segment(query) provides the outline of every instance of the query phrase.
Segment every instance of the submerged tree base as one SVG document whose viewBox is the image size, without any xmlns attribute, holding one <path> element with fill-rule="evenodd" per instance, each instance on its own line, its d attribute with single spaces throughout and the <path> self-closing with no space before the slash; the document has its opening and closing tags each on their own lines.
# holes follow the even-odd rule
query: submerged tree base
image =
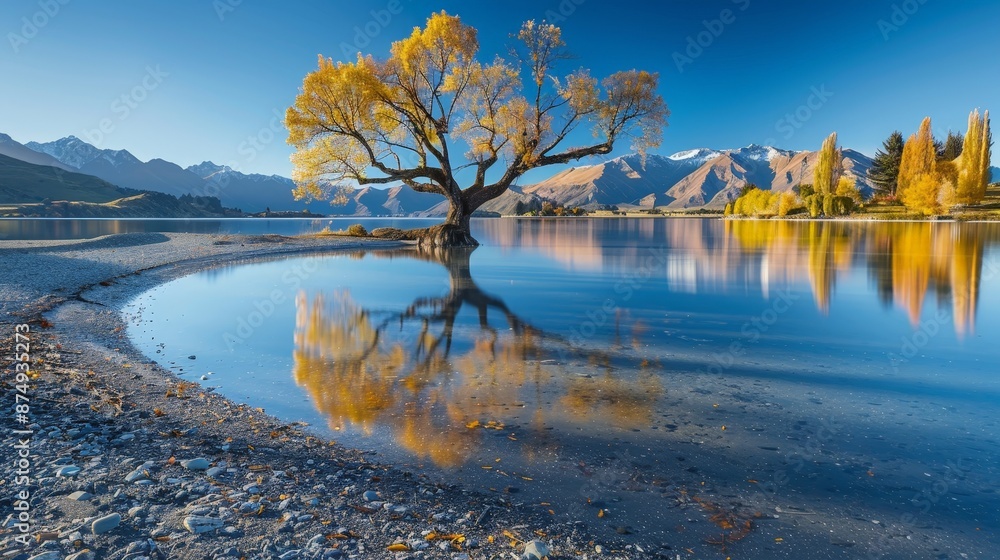
<svg viewBox="0 0 1000 560">
<path fill-rule="evenodd" d="M 445 223 L 427 228 L 411 229 L 406 232 L 410 238 L 418 241 L 418 246 L 428 248 L 463 247 L 477 247 L 479 243 L 471 235 L 468 229 L 458 225 Z"/>
<path fill-rule="evenodd" d="M 368 237 L 386 240 L 397 240 L 416 241 L 419 247 L 424 248 L 442 249 L 447 248 L 474 248 L 479 246 L 478 242 L 465 227 L 457 225 L 445 223 L 430 227 L 409 229 L 405 230 L 393 227 L 374 228 L 370 233 L 361 234 L 352 232 L 351 228 L 337 232 L 329 232 L 324 235 L 332 235 L 356 237 Z M 356 226 L 361 227 L 356 224 L 352 228 Z"/>
</svg>

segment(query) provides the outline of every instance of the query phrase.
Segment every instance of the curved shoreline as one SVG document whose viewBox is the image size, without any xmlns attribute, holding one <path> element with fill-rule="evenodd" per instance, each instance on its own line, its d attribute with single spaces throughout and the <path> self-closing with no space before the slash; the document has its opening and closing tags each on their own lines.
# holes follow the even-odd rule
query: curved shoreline
<svg viewBox="0 0 1000 560">
<path fill-rule="evenodd" d="M 553 558 L 578 557 L 592 542 L 575 523 L 558 525 L 542 508 L 513 503 L 508 496 L 483 495 L 366 460 L 367 454 L 310 436 L 298 424 L 285 424 L 258 409 L 236 403 L 180 379 L 173 372 L 146 359 L 128 340 L 120 307 L 133 296 L 169 280 L 203 270 L 271 257 L 407 247 L 404 243 L 349 239 L 201 234 L 119 234 L 72 242 L 1 242 L 0 252 L 6 266 L 0 273 L 5 350 L 13 354 L 15 324 L 31 325 L 32 359 L 41 375 L 31 385 L 31 463 L 29 540 L 17 540 L 16 516 L 8 518 L 2 547 L 32 556 L 56 551 L 59 558 L 338 558 L 387 558 L 394 543 L 431 556 L 487 558 L 522 550 L 524 542 L 541 537 L 553 546 Z M 115 518 L 121 519 L 109 533 L 91 534 L 93 520 Z M 14 482 L 13 466 L 3 462 L 0 477 Z M 440 535 L 462 535 L 463 539 L 427 539 L 428 530 Z M 1 444 L 7 449 L 19 443 L 9 431 Z M 2 385 L 9 395 L 13 390 L 13 380 L 5 376 Z M 624 550 L 604 557 L 631 558 L 633 553 Z M 205 466 L 183 461 L 206 458 L 211 470 Z M 81 467 L 78 474 L 65 476 L 67 466 Z M 68 497 L 77 490 L 88 492 L 80 500 Z M 197 534 L 199 523 L 213 528 Z M 619 547 L 605 542 L 605 551 Z"/>
<path fill-rule="evenodd" d="M 697 552 L 679 547 L 680 536 L 615 535 L 620 517 L 569 519 L 551 514 L 545 504 L 528 503 L 527 493 L 479 493 L 374 461 L 369 454 L 318 438 L 298 423 L 287 424 L 252 406 L 239 404 L 179 378 L 171 370 L 149 361 L 126 337 L 126 320 L 119 308 L 137 294 L 170 280 L 206 269 L 287 256 L 401 248 L 408 244 L 351 238 L 248 235 L 134 233 L 87 240 L 0 242 L 0 307 L 5 356 L 14 354 L 14 325 L 27 322 L 32 326 L 32 360 L 41 375 L 31 386 L 31 485 L 30 537 L 23 547 L 9 515 L 16 485 L 11 463 L 0 464 L 0 504 L 7 532 L 0 536 L 0 549 L 21 560 L 56 551 L 59 559 L 224 558 L 419 558 L 484 559 L 516 557 L 529 539 L 542 539 L 553 547 L 551 558 L 725 558 L 717 544 L 707 540 Z M 782 538 L 818 558 L 840 557 L 845 549 L 892 558 L 922 557 L 924 552 L 950 547 L 951 539 L 979 537 L 948 528 L 917 533 L 898 523 L 873 524 L 854 503 L 816 511 L 792 510 L 807 503 L 792 497 L 771 503 L 766 490 L 742 482 L 744 455 L 693 448 L 704 442 L 685 441 L 686 466 L 715 461 L 735 485 L 707 486 L 705 497 L 745 509 L 759 501 L 780 513 L 755 515 L 750 539 L 722 545 L 735 556 L 770 558 L 796 550 Z M 665 530 L 694 532 L 694 522 L 707 523 L 724 511 L 711 503 L 664 494 L 663 519 L 679 518 L 680 524 L 664 524 Z M 92 521 L 118 514 L 120 523 L 107 533 L 91 535 Z M 5 459 L 20 441 L 8 430 L 0 441 Z M 10 375 L 0 378 L 0 386 L 12 407 L 14 388 Z M 786 474 L 787 466 L 778 456 L 774 476 Z M 56 472 L 71 465 L 81 469 L 76 475 Z M 403 544 L 410 550 L 394 554 L 387 548 Z M 86 549 L 97 556 L 76 555 Z"/>
</svg>

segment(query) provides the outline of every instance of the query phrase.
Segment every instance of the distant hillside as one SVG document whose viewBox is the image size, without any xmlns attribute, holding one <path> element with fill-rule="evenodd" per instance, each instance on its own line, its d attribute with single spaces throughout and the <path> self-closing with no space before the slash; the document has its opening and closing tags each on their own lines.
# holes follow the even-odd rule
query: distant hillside
<svg viewBox="0 0 1000 560">
<path fill-rule="evenodd" d="M 599 163 L 555 170 L 551 177 L 530 185 L 515 186 L 480 210 L 509 215 L 526 208 L 539 207 L 545 200 L 561 206 L 594 209 L 609 205 L 622 208 L 721 209 L 748 183 L 783 193 L 802 183 L 811 183 L 817 159 L 815 152 L 785 150 L 770 146 L 751 145 L 740 149 L 720 150 L 702 148 L 679 152 L 670 156 L 630 154 Z M 224 206 L 253 213 L 309 210 L 321 214 L 347 216 L 445 216 L 449 205 L 442 195 L 415 192 L 404 186 L 358 188 L 348 195 L 346 204 L 331 204 L 325 201 L 295 201 L 290 192 L 295 186 L 291 179 L 275 175 L 246 174 L 208 161 L 184 168 L 158 158 L 144 163 L 126 150 L 102 150 L 72 136 L 52 142 L 19 144 L 0 134 L 0 153 L 35 163 L 48 163 L 97 177 L 120 187 L 178 195 L 217 195 Z M 843 153 L 845 173 L 854 178 L 865 195 L 873 191 L 866 174 L 873 161 L 863 154 L 846 148 Z M 996 180 L 1000 180 L 1000 169 L 995 169 Z"/>
<path fill-rule="evenodd" d="M 542 200 L 535 195 L 525 194 L 519 186 L 511 186 L 507 191 L 498 197 L 486 203 L 477 210 L 481 212 L 497 213 L 503 215 L 518 215 L 518 203 L 522 205 L 521 210 L 526 210 L 532 206 L 541 207 Z M 439 203 L 426 210 L 418 213 L 415 216 L 432 218 L 446 216 L 449 209 L 449 202 L 439 195 Z"/>
<path fill-rule="evenodd" d="M 619 157 L 600 164 L 576 167 L 563 171 L 544 181 L 523 188 L 524 193 L 556 202 L 562 206 L 594 208 L 605 205 L 653 207 L 666 205 L 675 200 L 665 191 L 719 155 L 717 151 L 699 149 L 668 156 L 648 155 L 645 162 L 636 154 Z"/>
<path fill-rule="evenodd" d="M 21 144 L 14 140 L 8 135 L 0 133 L 0 155 L 6 156 L 29 163 L 54 167 L 69 171 L 73 170 L 73 168 L 64 164 L 47 154 L 37 152 Z"/>
<path fill-rule="evenodd" d="M 752 145 L 741 149 L 725 151 L 673 186 L 666 194 L 674 199 L 667 208 L 678 209 L 705 207 L 720 208 L 737 197 L 740 190 L 746 185 L 752 183 L 763 189 L 785 192 L 801 184 L 811 184 L 818 159 L 816 152 L 796 152 L 777 149 L 772 147 Z M 848 149 L 843 151 L 845 175 L 853 177 L 863 193 L 868 194 L 873 191 L 866 175 L 872 160 L 858 152 Z"/>
<path fill-rule="evenodd" d="M 303 210 L 308 207 L 305 201 L 295 201 L 291 193 L 294 185 L 290 178 L 240 173 L 226 166 L 220 166 L 208 161 L 186 168 L 159 158 L 144 163 L 126 150 L 100 149 L 74 136 L 70 136 L 55 141 L 43 143 L 29 142 L 24 145 L 37 153 L 47 155 L 73 170 L 99 177 L 114 184 L 127 188 L 160 192 L 174 195 L 217 196 L 225 207 L 239 208 L 247 212 L 261 212 L 270 207 L 273 211 L 287 210 Z"/>
<path fill-rule="evenodd" d="M 102 203 L 74 202 L 61 201 L 45 204 L 43 216 L 48 217 L 75 218 L 140 218 L 159 217 L 182 218 L 212 218 L 225 216 L 220 206 L 202 206 L 164 193 L 150 192 L 143 192 L 138 194 Z M 32 207 L 21 208 L 23 215 L 30 215 Z"/>
<path fill-rule="evenodd" d="M 64 170 L 56 167 L 36 165 L 0 154 L 0 216 L 72 217 L 220 217 L 226 213 L 217 199 L 208 197 L 197 199 L 187 196 L 179 198 L 164 193 L 144 192 L 119 187 L 93 176 Z"/>
<path fill-rule="evenodd" d="M 29 142 L 26 146 L 41 153 L 48 154 L 63 163 L 83 173 L 96 176 L 114 184 L 127 188 L 160 192 L 178 196 L 195 192 L 204 187 L 204 181 L 199 177 L 172 163 L 159 159 L 155 159 L 144 163 L 126 150 L 112 150 L 100 149 L 73 136 L 45 143 Z"/>
<path fill-rule="evenodd" d="M 0 155 L 0 203 L 5 204 L 36 203 L 47 199 L 54 200 L 71 200 L 96 203 L 100 203 L 138 194 L 136 191 L 121 188 L 93 176 L 67 171 L 56 167 L 37 165 L 9 157 L 5 155 Z"/>
<path fill-rule="evenodd" d="M 1000 168 L 996 167 L 991 167 L 991 182 L 1000 182 Z"/>
<path fill-rule="evenodd" d="M 238 172 L 227 166 L 222 166 L 206 161 L 200 164 L 187 167 L 187 171 L 197 176 L 202 181 L 203 189 L 210 193 L 218 192 L 218 196 L 225 206 L 240 208 L 247 212 L 259 212 L 269 208 L 275 211 L 300 211 L 308 209 L 314 212 L 324 214 L 330 213 L 326 203 L 321 204 L 295 200 L 291 193 L 296 186 L 291 179 L 277 175 L 247 174 Z"/>
<path fill-rule="evenodd" d="M 371 187 L 356 189 L 347 196 L 346 204 L 331 204 L 324 202 L 317 206 L 313 206 L 310 210 L 329 215 L 352 216 L 403 216 L 418 215 L 444 200 L 443 196 L 431 193 L 421 193 L 404 186 L 395 186 L 385 189 L 379 189 Z"/>
</svg>

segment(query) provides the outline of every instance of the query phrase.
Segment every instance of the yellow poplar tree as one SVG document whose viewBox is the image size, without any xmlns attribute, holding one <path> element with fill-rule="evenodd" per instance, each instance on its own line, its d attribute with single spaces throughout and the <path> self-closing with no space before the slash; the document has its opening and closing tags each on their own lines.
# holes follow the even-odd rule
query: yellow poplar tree
<svg viewBox="0 0 1000 560">
<path fill-rule="evenodd" d="M 835 193 L 838 183 L 843 171 L 843 164 L 841 152 L 837 147 L 837 134 L 835 131 L 825 140 L 819 153 L 819 161 L 814 172 L 814 185 L 817 194 L 823 195 Z"/>
<path fill-rule="evenodd" d="M 921 173 L 915 177 L 909 186 L 904 203 L 908 209 L 927 215 L 937 214 L 941 212 L 941 208 L 939 202 L 939 194 L 940 186 L 939 177 L 931 173 Z"/>
<path fill-rule="evenodd" d="M 908 209 L 926 214 L 930 210 L 937 211 L 938 188 L 939 184 L 936 174 L 936 151 L 931 130 L 931 119 L 927 116 L 922 122 L 919 131 L 910 137 L 904 146 L 898 179 L 897 195 Z M 919 180 L 921 192 L 911 195 L 910 190 Z M 927 191 L 932 183 L 934 187 L 933 197 L 929 197 Z M 935 202 L 929 207 L 925 205 L 931 198 Z"/>
<path fill-rule="evenodd" d="M 962 154 L 957 161 L 958 173 L 954 201 L 958 204 L 975 204 L 981 202 L 985 196 L 986 187 L 990 179 L 990 151 L 991 135 L 989 127 L 989 111 L 980 116 L 978 109 L 971 112 L 969 116 L 968 132 L 965 137 Z"/>
</svg>

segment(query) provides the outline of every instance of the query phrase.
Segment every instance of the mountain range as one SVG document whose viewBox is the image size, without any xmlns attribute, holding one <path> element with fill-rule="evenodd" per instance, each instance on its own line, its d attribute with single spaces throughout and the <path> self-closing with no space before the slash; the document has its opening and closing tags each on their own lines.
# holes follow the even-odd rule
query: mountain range
<svg viewBox="0 0 1000 560">
<path fill-rule="evenodd" d="M 568 168 L 534 184 L 512 187 L 507 193 L 483 206 L 480 210 L 512 215 L 518 207 L 534 207 L 546 201 L 562 206 L 590 209 L 613 206 L 625 209 L 660 208 L 678 210 L 702 208 L 721 209 L 748 183 L 783 193 L 802 183 L 811 183 L 818 157 L 816 152 L 785 150 L 769 146 L 752 145 L 741 148 L 724 150 L 702 148 L 685 151 L 668 156 L 630 154 L 599 163 Z M 34 165 L 52 167 L 64 172 L 93 176 L 116 187 L 138 191 L 152 191 L 171 195 L 216 196 L 224 206 L 248 212 L 311 210 L 316 213 L 343 216 L 444 216 L 449 205 L 441 196 L 417 192 L 400 185 L 385 188 L 362 187 L 348 194 L 346 205 L 296 201 L 291 194 L 294 184 L 290 178 L 273 175 L 248 174 L 208 161 L 185 168 L 160 158 L 143 162 L 126 150 L 100 149 L 73 136 L 46 143 L 30 142 L 23 145 L 0 133 L 0 155 Z M 845 175 L 853 177 L 864 194 L 873 191 L 866 174 L 873 160 L 855 150 L 843 149 Z M 993 168 L 994 180 L 1000 179 L 1000 169 Z"/>
<path fill-rule="evenodd" d="M 21 145 L 4 134 L 0 139 L 0 154 L 24 160 L 25 152 L 30 152 L 41 158 L 31 156 L 36 164 L 58 166 L 64 169 L 97 177 L 120 187 L 164 193 L 176 196 L 189 195 L 218 197 L 224 207 L 238 208 L 246 212 L 261 212 L 270 207 L 282 210 L 305 210 L 305 201 L 295 201 L 291 194 L 294 184 L 290 179 L 274 175 L 244 174 L 208 161 L 185 168 L 161 158 L 143 162 L 126 150 L 100 149 L 74 136 L 44 143 L 31 142 Z"/>
</svg>

